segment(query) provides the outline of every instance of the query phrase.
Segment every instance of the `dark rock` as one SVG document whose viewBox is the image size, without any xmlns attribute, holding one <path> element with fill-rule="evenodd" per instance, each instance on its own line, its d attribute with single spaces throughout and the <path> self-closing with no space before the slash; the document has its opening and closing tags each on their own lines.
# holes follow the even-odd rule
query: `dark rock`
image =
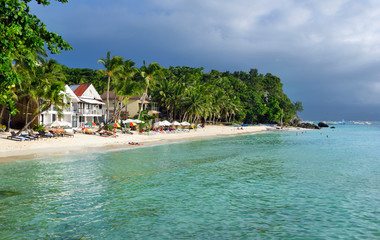
<svg viewBox="0 0 380 240">
<path fill-rule="evenodd" d="M 295 126 L 298 127 L 308 129 L 319 129 L 321 128 L 315 125 L 316 124 L 306 123 L 301 123 Z"/>
<path fill-rule="evenodd" d="M 335 129 L 335 127 L 333 126 L 329 128 Z"/>
<path fill-rule="evenodd" d="M 320 122 L 319 121 L 318 126 L 322 128 L 323 127 L 329 127 L 326 123 L 322 122 Z"/>
</svg>

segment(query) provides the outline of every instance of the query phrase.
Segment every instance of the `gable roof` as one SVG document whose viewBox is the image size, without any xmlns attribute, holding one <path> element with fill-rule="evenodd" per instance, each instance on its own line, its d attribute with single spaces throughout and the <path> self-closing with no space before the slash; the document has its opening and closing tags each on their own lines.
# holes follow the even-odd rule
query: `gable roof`
<svg viewBox="0 0 380 240">
<path fill-rule="evenodd" d="M 72 99 L 76 99 L 74 100 L 78 102 L 79 101 L 80 101 L 76 94 L 74 93 L 70 87 L 71 86 L 65 85 L 65 92 L 64 94 L 68 96 Z"/>
<path fill-rule="evenodd" d="M 79 97 L 83 96 L 82 95 L 87 89 L 91 84 L 92 83 L 85 83 L 87 84 L 74 85 L 70 85 L 70 89 Z"/>
</svg>

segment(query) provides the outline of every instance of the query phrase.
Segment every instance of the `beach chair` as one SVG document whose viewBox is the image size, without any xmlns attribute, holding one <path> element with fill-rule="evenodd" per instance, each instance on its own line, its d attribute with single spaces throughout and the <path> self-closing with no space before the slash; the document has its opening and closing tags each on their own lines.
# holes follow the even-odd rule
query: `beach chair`
<svg viewBox="0 0 380 240">
<path fill-rule="evenodd" d="M 47 133 L 43 131 L 38 131 L 41 138 L 51 138 L 54 136 L 50 133 Z"/>
<path fill-rule="evenodd" d="M 34 137 L 29 135 L 28 133 L 24 132 L 22 132 L 21 135 L 21 137 L 27 138 L 27 139 L 31 140 L 35 140 L 38 139 Z"/>
<path fill-rule="evenodd" d="M 11 136 L 8 136 L 7 139 L 16 140 L 24 141 L 27 140 L 31 140 L 23 137 L 17 136 L 15 132 L 13 130 L 11 133 Z"/>
<path fill-rule="evenodd" d="M 32 130 L 29 130 L 28 133 L 28 135 L 34 137 L 36 139 L 40 138 L 39 137 L 39 135 L 34 133 Z"/>
</svg>

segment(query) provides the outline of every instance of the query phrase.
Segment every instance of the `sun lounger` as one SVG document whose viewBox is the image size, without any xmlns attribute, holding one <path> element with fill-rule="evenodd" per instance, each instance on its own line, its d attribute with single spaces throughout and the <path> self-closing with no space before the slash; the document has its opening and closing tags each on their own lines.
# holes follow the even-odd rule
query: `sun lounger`
<svg viewBox="0 0 380 240">
<path fill-rule="evenodd" d="M 28 135 L 33 137 L 37 139 L 39 138 L 39 135 L 34 133 L 32 130 L 29 130 L 28 133 Z"/>
<path fill-rule="evenodd" d="M 16 140 L 24 141 L 27 140 L 31 140 L 24 137 L 17 136 L 15 132 L 13 130 L 11 133 L 11 136 L 8 136 L 7 139 Z"/>
<path fill-rule="evenodd" d="M 51 133 L 47 133 L 43 131 L 39 131 L 39 133 L 40 137 L 45 138 L 50 138 L 54 137 Z"/>
<path fill-rule="evenodd" d="M 21 133 L 21 137 L 23 137 L 31 140 L 35 140 L 38 138 L 36 138 L 32 136 L 31 136 L 25 132 L 23 132 Z"/>
</svg>

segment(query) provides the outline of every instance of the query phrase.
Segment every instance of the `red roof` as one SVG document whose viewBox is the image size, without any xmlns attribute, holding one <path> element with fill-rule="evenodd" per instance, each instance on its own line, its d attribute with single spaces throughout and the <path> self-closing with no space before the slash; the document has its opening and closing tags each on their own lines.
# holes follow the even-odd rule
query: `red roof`
<svg viewBox="0 0 380 240">
<path fill-rule="evenodd" d="M 75 94 L 79 97 L 83 96 L 82 95 L 87 89 L 91 84 L 92 83 L 85 83 L 87 84 L 73 85 L 76 87 L 77 85 L 77 87 L 74 91 Z"/>
</svg>

